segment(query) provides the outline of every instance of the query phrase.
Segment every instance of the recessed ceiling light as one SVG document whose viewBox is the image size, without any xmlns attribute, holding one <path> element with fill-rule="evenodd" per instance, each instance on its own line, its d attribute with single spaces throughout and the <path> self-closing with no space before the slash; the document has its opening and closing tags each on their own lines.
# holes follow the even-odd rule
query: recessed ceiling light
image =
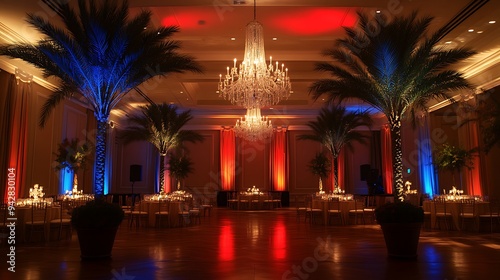
<svg viewBox="0 0 500 280">
<path fill-rule="evenodd" d="M 446 41 L 445 44 L 451 44 L 453 42 L 451 41 Z"/>
<path fill-rule="evenodd" d="M 474 29 L 469 29 L 468 32 L 474 32 Z"/>
<path fill-rule="evenodd" d="M 481 31 L 477 31 L 478 35 L 479 34 L 483 33 L 482 29 Z"/>
<path fill-rule="evenodd" d="M 277 37 L 273 37 L 272 40 L 275 41 L 279 39 Z"/>
<path fill-rule="evenodd" d="M 235 41 L 237 39 L 235 37 L 231 37 L 230 40 Z"/>
<path fill-rule="evenodd" d="M 181 94 L 183 94 L 183 91 L 180 91 Z"/>
<path fill-rule="evenodd" d="M 497 22 L 495 20 L 491 20 L 490 22 L 489 20 L 489 24 L 493 24 Z"/>
<path fill-rule="evenodd" d="M 382 12 L 380 10 L 376 10 L 376 13 L 379 14 Z"/>
</svg>

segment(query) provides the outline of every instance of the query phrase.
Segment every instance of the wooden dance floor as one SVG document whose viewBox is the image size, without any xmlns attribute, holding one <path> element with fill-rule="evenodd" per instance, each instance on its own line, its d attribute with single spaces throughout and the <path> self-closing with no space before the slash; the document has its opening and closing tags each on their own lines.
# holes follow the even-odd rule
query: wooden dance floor
<svg viewBox="0 0 500 280">
<path fill-rule="evenodd" d="M 418 259 L 414 261 L 398 261 L 387 258 L 383 237 L 378 225 L 363 225 L 335 226 L 313 225 L 296 220 L 295 209 L 286 209 L 263 211 L 239 211 L 224 209 L 213 209 L 210 217 L 201 217 L 201 224 L 177 228 L 131 228 L 124 222 L 120 228 L 115 243 L 112 259 L 98 262 L 80 261 L 78 242 L 75 231 L 71 240 L 47 242 L 43 244 L 32 244 L 18 245 L 16 252 L 16 273 L 8 272 L 5 261 L 7 250 L 4 243 L 1 248 L 2 258 L 0 279 L 90 279 L 116 280 L 169 279 L 235 279 L 240 280 L 263 279 L 430 279 L 497 279 L 500 269 L 500 233 L 484 233 L 449 231 L 422 231 Z"/>
</svg>

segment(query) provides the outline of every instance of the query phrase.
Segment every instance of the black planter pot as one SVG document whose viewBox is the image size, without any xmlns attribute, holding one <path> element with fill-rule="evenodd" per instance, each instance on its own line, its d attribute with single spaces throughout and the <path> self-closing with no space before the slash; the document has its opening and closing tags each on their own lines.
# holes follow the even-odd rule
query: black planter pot
<svg viewBox="0 0 500 280">
<path fill-rule="evenodd" d="M 413 260 L 417 258 L 417 250 L 422 223 L 383 223 L 385 224 L 380 224 L 383 232 L 389 258 Z"/>
<path fill-rule="evenodd" d="M 81 255 L 81 260 L 94 260 L 107 259 L 111 258 L 111 254 L 116 234 L 118 227 L 111 227 L 113 228 L 93 229 L 77 229 L 77 233 L 80 247 Z"/>
</svg>

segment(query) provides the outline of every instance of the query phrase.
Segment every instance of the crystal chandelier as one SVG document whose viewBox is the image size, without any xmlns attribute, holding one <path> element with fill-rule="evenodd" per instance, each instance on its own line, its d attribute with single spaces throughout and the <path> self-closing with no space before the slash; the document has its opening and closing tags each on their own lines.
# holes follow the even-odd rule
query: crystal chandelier
<svg viewBox="0 0 500 280">
<path fill-rule="evenodd" d="M 247 109 L 247 113 L 244 118 L 238 119 L 234 128 L 235 135 L 241 138 L 243 138 L 249 141 L 254 141 L 263 140 L 271 136 L 273 132 L 273 128 L 270 120 L 266 117 L 261 116 L 260 108 L 254 108 L 250 109 Z"/>
<path fill-rule="evenodd" d="M 268 106 L 274 105 L 289 97 L 291 90 L 291 86 L 287 68 L 284 68 L 284 63 L 280 66 L 278 61 L 273 65 L 272 57 L 270 57 L 269 65 L 266 64 L 264 45 L 263 27 L 256 19 L 256 6 L 254 1 L 254 20 L 249 23 L 246 27 L 246 35 L 244 59 L 242 63 L 237 66 L 237 61 L 235 57 L 232 68 L 227 67 L 227 71 L 224 77 L 220 73 L 218 89 L 219 96 L 229 101 L 233 104 L 247 108 L 262 108 Z"/>
</svg>

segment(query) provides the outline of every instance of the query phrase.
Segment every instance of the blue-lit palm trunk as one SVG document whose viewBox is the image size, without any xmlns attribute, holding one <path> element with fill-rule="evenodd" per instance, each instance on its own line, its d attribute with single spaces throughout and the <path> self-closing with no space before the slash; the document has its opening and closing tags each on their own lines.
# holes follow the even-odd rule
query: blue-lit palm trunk
<svg viewBox="0 0 500 280">
<path fill-rule="evenodd" d="M 392 155 L 393 163 L 392 161 L 393 169 L 394 191 L 395 201 L 400 202 L 404 201 L 403 188 L 404 188 L 403 181 L 403 172 L 402 153 L 401 130 L 401 123 L 399 117 L 394 118 L 396 119 L 389 118 L 389 123 L 391 131 Z"/>
<path fill-rule="evenodd" d="M 107 121 L 98 121 L 97 127 L 97 131 L 95 147 L 95 164 L 94 173 L 95 171 L 94 178 L 94 192 L 97 197 L 104 195 L 105 175 L 106 151 L 106 146 L 107 130 L 108 124 L 107 126 Z"/>
</svg>

